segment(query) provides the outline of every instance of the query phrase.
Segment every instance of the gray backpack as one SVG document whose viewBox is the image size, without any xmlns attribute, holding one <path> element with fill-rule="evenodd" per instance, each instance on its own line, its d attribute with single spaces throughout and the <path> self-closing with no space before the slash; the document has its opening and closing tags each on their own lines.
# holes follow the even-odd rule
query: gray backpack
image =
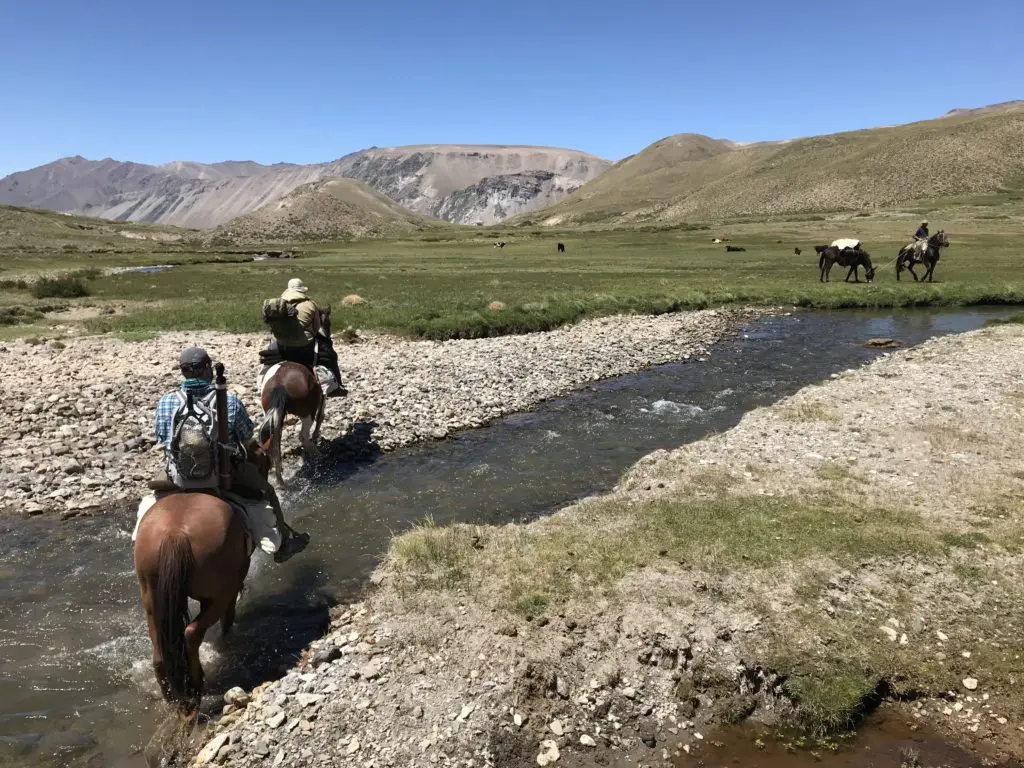
<svg viewBox="0 0 1024 768">
<path fill-rule="evenodd" d="M 170 446 L 167 471 L 170 479 L 177 487 L 185 489 L 209 489 L 219 487 L 218 460 L 218 430 L 216 412 L 216 391 L 212 390 L 204 397 L 197 397 L 191 392 L 176 392 L 180 404 L 172 417 Z"/>
</svg>

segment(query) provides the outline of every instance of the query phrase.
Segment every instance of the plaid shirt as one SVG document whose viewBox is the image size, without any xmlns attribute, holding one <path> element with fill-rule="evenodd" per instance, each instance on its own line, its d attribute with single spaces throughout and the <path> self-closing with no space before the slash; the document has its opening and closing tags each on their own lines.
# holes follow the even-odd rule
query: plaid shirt
<svg viewBox="0 0 1024 768">
<path fill-rule="evenodd" d="M 229 435 L 229 443 L 234 446 L 240 445 L 252 437 L 254 426 L 241 400 L 234 394 L 229 392 L 227 396 Z M 155 432 L 157 441 L 169 450 L 172 434 L 172 419 L 180 404 L 177 393 L 168 393 L 161 398 L 157 406 L 155 418 Z M 213 390 L 212 384 L 204 381 L 186 381 L 181 388 L 182 395 L 189 389 L 197 397 L 202 398 Z"/>
</svg>

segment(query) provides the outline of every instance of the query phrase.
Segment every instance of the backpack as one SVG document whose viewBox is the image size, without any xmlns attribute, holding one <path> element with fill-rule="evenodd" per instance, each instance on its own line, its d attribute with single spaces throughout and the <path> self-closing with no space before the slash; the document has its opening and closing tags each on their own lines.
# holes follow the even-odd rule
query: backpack
<svg viewBox="0 0 1024 768">
<path fill-rule="evenodd" d="M 262 319 L 268 325 L 275 338 L 288 338 L 302 331 L 298 318 L 298 311 L 294 303 L 280 298 L 265 299 L 262 308 Z"/>
<path fill-rule="evenodd" d="M 179 405 L 172 417 L 170 446 L 167 471 L 171 480 L 177 487 L 185 489 L 208 489 L 217 488 L 219 484 L 218 430 L 216 410 L 216 389 L 201 397 L 197 397 L 191 392 L 183 393 L 179 391 L 175 393 L 179 400 Z"/>
</svg>

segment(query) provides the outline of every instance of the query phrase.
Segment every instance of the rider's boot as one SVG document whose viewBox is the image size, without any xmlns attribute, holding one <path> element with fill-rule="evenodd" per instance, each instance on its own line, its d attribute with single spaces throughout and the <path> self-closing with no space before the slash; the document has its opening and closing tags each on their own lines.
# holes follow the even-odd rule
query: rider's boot
<svg viewBox="0 0 1024 768">
<path fill-rule="evenodd" d="M 306 548 L 310 540 L 309 533 L 298 533 L 288 525 L 284 518 L 280 502 L 273 487 L 267 482 L 265 491 L 268 501 L 272 507 L 276 523 L 276 527 L 282 538 L 281 544 L 273 556 L 276 563 L 283 563 Z"/>
<path fill-rule="evenodd" d="M 342 382 L 340 371 L 337 363 L 330 366 L 331 373 L 335 377 L 338 387 L 325 397 L 331 398 L 336 397 L 342 397 L 347 395 L 348 391 Z"/>
</svg>

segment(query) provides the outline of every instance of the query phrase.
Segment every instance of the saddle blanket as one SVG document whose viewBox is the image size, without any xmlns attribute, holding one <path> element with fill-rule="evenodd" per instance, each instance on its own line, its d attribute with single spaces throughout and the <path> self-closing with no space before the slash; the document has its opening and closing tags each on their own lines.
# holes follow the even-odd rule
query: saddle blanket
<svg viewBox="0 0 1024 768">
<path fill-rule="evenodd" d="M 831 246 L 839 248 L 840 250 L 848 248 L 853 249 L 859 249 L 861 245 L 861 241 L 853 238 L 840 238 L 832 242 Z"/>
<path fill-rule="evenodd" d="M 277 551 L 282 543 L 280 534 L 276 526 L 276 521 L 272 505 L 265 501 L 247 499 L 228 493 L 222 497 L 237 513 L 241 514 L 246 525 L 250 554 L 257 544 L 265 554 L 272 555 Z M 138 507 L 136 524 L 132 534 L 132 541 L 135 541 L 139 525 L 147 511 L 158 501 L 157 494 L 150 494 L 142 498 Z"/>
<path fill-rule="evenodd" d="M 314 366 L 314 371 L 325 395 L 329 395 L 339 388 L 339 384 L 330 370 L 323 366 Z M 263 369 L 257 376 L 256 390 L 262 398 L 264 388 L 266 384 L 276 373 L 282 363 L 276 363 Z"/>
<path fill-rule="evenodd" d="M 918 240 L 907 244 L 902 250 L 911 253 L 918 259 L 922 259 L 928 247 L 928 240 Z"/>
</svg>

